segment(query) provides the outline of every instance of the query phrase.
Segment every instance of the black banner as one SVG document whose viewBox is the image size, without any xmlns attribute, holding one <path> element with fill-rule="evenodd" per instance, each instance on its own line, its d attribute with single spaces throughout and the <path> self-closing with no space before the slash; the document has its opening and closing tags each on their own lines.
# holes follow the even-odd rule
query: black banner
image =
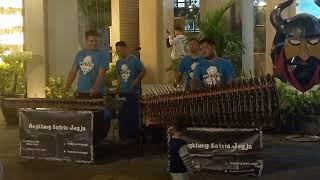
<svg viewBox="0 0 320 180">
<path fill-rule="evenodd" d="M 91 111 L 70 111 L 48 110 L 41 110 L 23 109 L 19 111 L 20 126 L 20 156 L 24 159 L 40 159 L 62 161 L 68 161 L 82 163 L 93 163 L 93 120 L 94 116 Z"/>
<path fill-rule="evenodd" d="M 219 171 L 227 173 L 235 173 L 248 174 L 261 175 L 263 165 L 263 161 L 260 154 L 263 150 L 262 137 L 262 132 L 258 129 L 234 129 L 212 128 L 188 128 L 186 135 L 187 146 L 192 157 L 202 171 Z"/>
</svg>

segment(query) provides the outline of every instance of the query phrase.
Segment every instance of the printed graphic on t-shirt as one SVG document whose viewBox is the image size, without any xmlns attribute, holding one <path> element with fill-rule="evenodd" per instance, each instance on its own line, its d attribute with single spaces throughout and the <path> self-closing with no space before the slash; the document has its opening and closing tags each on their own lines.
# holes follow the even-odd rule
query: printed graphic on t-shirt
<svg viewBox="0 0 320 180">
<path fill-rule="evenodd" d="M 193 64 L 192 62 L 191 69 L 189 72 L 189 76 L 192 80 L 193 77 L 193 74 L 195 69 L 198 64 L 199 63 L 194 62 Z"/>
<path fill-rule="evenodd" d="M 80 63 L 80 68 L 83 75 L 86 75 L 87 74 L 93 69 L 94 65 L 92 62 L 92 57 L 90 56 L 86 56 Z"/>
<path fill-rule="evenodd" d="M 217 67 L 215 66 L 211 66 L 206 70 L 207 74 L 203 76 L 204 81 L 207 86 L 218 85 L 216 84 L 220 83 L 221 79 L 221 75 L 218 71 Z"/>
<path fill-rule="evenodd" d="M 121 73 L 120 71 L 121 77 L 125 83 L 126 82 L 129 80 L 131 71 L 129 69 L 127 65 L 125 64 L 124 63 L 121 67 Z"/>
</svg>

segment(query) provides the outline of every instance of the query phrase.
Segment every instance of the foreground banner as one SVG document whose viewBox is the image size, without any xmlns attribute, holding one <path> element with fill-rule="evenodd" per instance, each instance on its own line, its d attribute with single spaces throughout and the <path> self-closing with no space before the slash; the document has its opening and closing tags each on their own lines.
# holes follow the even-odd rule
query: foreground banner
<svg viewBox="0 0 320 180">
<path fill-rule="evenodd" d="M 258 129 L 245 129 L 211 128 L 188 128 L 186 134 L 187 146 L 192 157 L 202 171 L 218 171 L 228 173 L 236 173 L 257 175 L 257 176 L 261 175 L 263 167 L 263 161 L 261 157 L 261 153 L 263 149 L 262 136 L 262 131 Z"/>
<path fill-rule="evenodd" d="M 93 153 L 93 120 L 94 116 L 91 111 L 69 111 L 47 110 L 41 110 L 23 109 L 19 111 L 20 143 L 20 156 L 24 159 L 38 159 L 75 162 L 84 163 L 92 163 L 94 158 Z"/>
</svg>

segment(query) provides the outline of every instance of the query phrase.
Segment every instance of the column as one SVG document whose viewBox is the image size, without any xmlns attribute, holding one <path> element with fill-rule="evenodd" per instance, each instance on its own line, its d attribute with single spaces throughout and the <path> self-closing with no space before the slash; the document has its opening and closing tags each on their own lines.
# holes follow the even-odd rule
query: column
<svg viewBox="0 0 320 180">
<path fill-rule="evenodd" d="M 173 77 L 168 74 L 165 70 L 169 65 L 170 55 L 171 49 L 166 48 L 166 40 L 167 36 L 165 30 L 167 27 L 173 33 L 174 19 L 174 14 L 173 5 L 174 5 L 172 0 L 140 0 L 139 7 L 140 36 L 141 54 L 141 58 L 145 66 L 147 71 L 147 75 L 143 82 L 144 84 L 165 83 L 169 82 Z"/>
<path fill-rule="evenodd" d="M 24 12 L 25 32 L 24 37 L 25 35 L 25 50 L 33 53 L 32 59 L 27 64 L 26 72 L 27 80 L 27 87 L 28 97 L 32 98 L 33 97 L 45 97 L 45 87 L 47 76 L 47 55 L 46 50 L 47 46 L 46 41 L 46 16 L 45 12 L 46 8 L 46 1 L 42 0 L 25 0 L 24 5 Z"/>
<path fill-rule="evenodd" d="M 121 40 L 126 42 L 131 53 L 135 52 L 135 49 L 140 46 L 139 43 L 139 0 L 111 0 L 112 22 L 112 32 L 111 44 L 114 50 L 115 50 L 115 43 Z"/>
<path fill-rule="evenodd" d="M 56 0 L 52 1 L 47 1 L 48 19 L 48 49 L 49 73 L 47 74 L 58 76 L 62 76 L 66 77 L 68 73 L 72 66 L 75 54 L 79 50 L 80 46 L 78 38 L 78 0 Z"/>
<path fill-rule="evenodd" d="M 251 69 L 252 75 L 254 75 L 254 5 L 253 0 L 241 0 L 242 16 L 242 39 L 245 46 L 245 52 L 242 56 L 242 68 L 248 76 Z"/>
</svg>

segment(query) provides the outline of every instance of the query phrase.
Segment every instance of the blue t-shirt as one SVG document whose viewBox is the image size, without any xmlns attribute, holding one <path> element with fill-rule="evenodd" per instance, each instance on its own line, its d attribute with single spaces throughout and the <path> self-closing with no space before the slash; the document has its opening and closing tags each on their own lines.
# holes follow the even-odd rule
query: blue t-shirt
<svg viewBox="0 0 320 180">
<path fill-rule="evenodd" d="M 220 58 L 216 60 L 207 60 L 198 65 L 195 70 L 194 74 L 194 78 L 199 80 L 201 81 L 203 86 L 213 86 L 218 84 L 221 83 L 225 84 L 230 83 L 233 79 L 235 75 L 235 71 L 233 66 L 230 61 L 223 59 L 224 58 Z"/>
<path fill-rule="evenodd" d="M 73 66 L 74 67 L 80 71 L 79 74 L 77 86 L 77 91 L 83 93 L 90 93 L 90 89 L 93 87 L 98 76 L 100 68 L 101 69 L 106 71 L 109 67 L 109 53 L 105 50 L 98 50 L 94 51 L 84 50 L 79 51 L 76 56 L 74 61 Z M 104 82 L 103 82 L 98 90 L 98 93 L 104 94 L 105 92 L 105 88 L 104 90 L 105 85 Z"/>
<path fill-rule="evenodd" d="M 191 86 L 191 79 L 193 78 L 193 74 L 196 67 L 198 65 L 205 61 L 206 60 L 202 57 L 193 58 L 190 56 L 184 56 L 186 57 L 182 58 L 178 68 L 178 72 L 182 74 L 186 74 L 186 80 L 185 85 L 186 83 L 186 87 L 188 90 Z"/>
<path fill-rule="evenodd" d="M 134 92 L 138 94 L 142 93 L 141 92 L 141 87 L 139 86 L 135 88 L 137 89 L 132 89 L 132 83 L 137 77 L 144 69 L 144 67 L 140 60 L 135 56 L 134 55 L 130 55 L 125 59 L 120 59 L 117 61 L 116 66 L 117 73 L 120 77 L 120 83 L 119 92 L 122 93 L 130 93 Z"/>
</svg>

